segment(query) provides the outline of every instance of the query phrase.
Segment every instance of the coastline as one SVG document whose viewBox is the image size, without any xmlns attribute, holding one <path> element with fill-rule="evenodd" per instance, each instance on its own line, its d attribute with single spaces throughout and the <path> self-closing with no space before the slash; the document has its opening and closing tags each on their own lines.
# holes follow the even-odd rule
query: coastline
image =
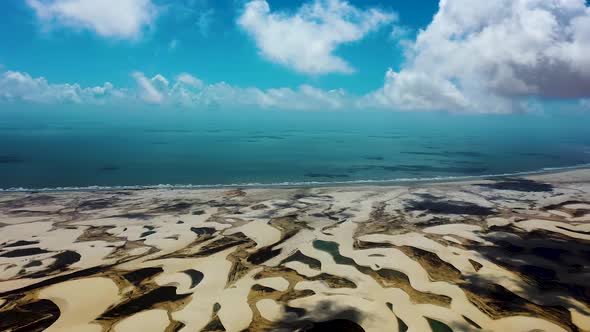
<svg viewBox="0 0 590 332">
<path fill-rule="evenodd" d="M 133 330 L 158 331 L 281 331 L 304 330 L 313 326 L 335 329 L 347 322 L 365 331 L 428 331 L 463 331 L 483 329 L 487 331 L 573 331 L 590 329 L 590 282 L 587 278 L 590 254 L 590 168 L 513 177 L 389 185 L 274 188 L 161 189 L 0 193 L 0 325 L 0 330 L 35 326 L 48 331 L 126 331 Z"/>
<path fill-rule="evenodd" d="M 429 184 L 461 182 L 518 177 L 540 176 L 579 170 L 583 170 L 590 169 L 590 164 L 582 164 L 578 165 L 553 168 L 544 168 L 537 170 L 483 175 L 446 176 L 415 178 L 402 178 L 379 180 L 370 180 L 328 181 L 317 181 L 265 183 L 243 183 L 221 184 L 197 184 L 199 185 L 184 184 L 129 185 L 111 186 L 92 185 L 92 186 L 71 187 L 33 188 L 18 187 L 6 188 L 0 188 L 0 193 L 23 192 L 84 192 L 101 191 L 124 190 L 176 190 L 180 189 L 185 190 L 200 190 L 223 189 L 239 188 L 258 189 L 273 189 L 312 188 L 316 187 L 321 188 L 326 188 L 362 186 L 398 186 L 420 184 Z"/>
</svg>

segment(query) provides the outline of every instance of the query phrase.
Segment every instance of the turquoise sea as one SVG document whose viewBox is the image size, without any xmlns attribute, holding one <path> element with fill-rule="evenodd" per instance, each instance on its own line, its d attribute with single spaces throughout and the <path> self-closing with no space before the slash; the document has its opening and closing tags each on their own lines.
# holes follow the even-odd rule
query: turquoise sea
<svg viewBox="0 0 590 332">
<path fill-rule="evenodd" d="M 33 189 L 96 186 L 105 187 L 174 185 L 187 186 L 248 185 L 388 182 L 441 179 L 519 173 L 590 164 L 590 114 L 559 112 L 529 115 L 460 115 L 437 113 L 355 112 L 317 112 L 189 110 L 163 109 L 114 109 L 104 106 L 91 109 L 74 106 L 9 106 L 4 105 L 0 113 L 0 186 L 3 190 L 23 188 Z"/>
</svg>

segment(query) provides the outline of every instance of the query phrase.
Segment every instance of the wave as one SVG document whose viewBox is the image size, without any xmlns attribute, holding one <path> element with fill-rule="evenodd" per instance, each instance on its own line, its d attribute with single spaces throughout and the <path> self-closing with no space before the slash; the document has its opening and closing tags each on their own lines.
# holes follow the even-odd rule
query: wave
<svg viewBox="0 0 590 332">
<path fill-rule="evenodd" d="M 79 191 L 101 191 L 124 190 L 145 190 L 168 189 L 207 189 L 240 188 L 259 188 L 282 187 L 300 187 L 323 186 L 362 185 L 381 185 L 411 183 L 420 183 L 461 181 L 479 179 L 510 177 L 552 173 L 570 170 L 583 169 L 590 168 L 590 163 L 571 166 L 559 167 L 549 167 L 531 171 L 521 171 L 509 173 L 505 173 L 465 176 L 443 176 L 412 178 L 376 179 L 337 181 L 303 181 L 267 183 L 243 183 L 221 184 L 173 184 L 139 185 L 101 186 L 100 185 L 35 188 L 14 187 L 8 188 L 0 188 L 0 192 L 56 192 Z"/>
</svg>

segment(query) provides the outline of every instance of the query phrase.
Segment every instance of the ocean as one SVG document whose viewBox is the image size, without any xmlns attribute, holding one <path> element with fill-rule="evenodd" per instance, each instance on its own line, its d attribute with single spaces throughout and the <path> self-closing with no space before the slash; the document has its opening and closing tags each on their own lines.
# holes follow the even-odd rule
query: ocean
<svg viewBox="0 0 590 332">
<path fill-rule="evenodd" d="M 0 113 L 0 186 L 1 190 L 40 189 L 109 188 L 167 186 L 198 187 L 203 186 L 298 185 L 382 183 L 479 177 L 582 166 L 590 164 L 590 114 L 555 112 L 529 115 L 466 115 L 435 113 L 374 112 L 293 112 L 265 110 L 196 110 L 153 107 L 141 109 L 125 108 L 66 106 L 4 106 Z"/>
</svg>

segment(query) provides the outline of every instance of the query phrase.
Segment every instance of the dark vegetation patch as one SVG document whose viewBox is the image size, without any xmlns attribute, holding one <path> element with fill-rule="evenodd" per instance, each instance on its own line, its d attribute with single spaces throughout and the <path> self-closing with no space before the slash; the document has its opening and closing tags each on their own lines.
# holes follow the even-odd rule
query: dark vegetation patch
<svg viewBox="0 0 590 332">
<path fill-rule="evenodd" d="M 145 280 L 150 278 L 164 271 L 161 267 L 147 267 L 149 268 L 144 268 L 129 272 L 123 275 L 124 278 L 131 283 L 136 286 L 140 284 Z"/>
<path fill-rule="evenodd" d="M 426 319 L 428 322 L 432 330 L 432 332 L 453 332 L 453 330 L 447 325 L 437 320 L 436 320 L 426 317 Z"/>
<path fill-rule="evenodd" d="M 113 265 L 108 265 L 106 266 L 98 266 L 78 271 L 63 275 L 56 276 L 31 285 L 20 288 L 7 291 L 3 293 L 0 293 L 0 297 L 9 296 L 17 294 L 21 294 L 29 291 L 42 288 L 67 281 L 92 276 L 107 270 L 113 267 Z M 41 276 L 46 276 L 44 271 Z"/>
<path fill-rule="evenodd" d="M 145 231 L 147 232 L 143 232 L 140 236 L 140 238 L 144 238 L 151 235 L 156 233 L 156 231 Z"/>
<path fill-rule="evenodd" d="M 0 311 L 0 330 L 5 331 L 26 332 L 24 331 L 39 332 L 43 331 L 53 324 L 60 316 L 60 311 L 58 306 L 51 301 L 45 299 L 16 306 L 4 311 Z"/>
<path fill-rule="evenodd" d="M 112 218 L 120 218 L 131 219 L 144 220 L 148 220 L 154 218 L 152 215 L 143 213 L 126 213 L 124 214 L 116 215 L 109 217 Z"/>
<path fill-rule="evenodd" d="M 104 320 L 127 317 L 139 312 L 153 308 L 156 304 L 167 302 L 176 302 L 192 295 L 190 294 L 176 294 L 176 287 L 168 286 L 163 286 L 118 304 L 100 316 L 98 320 Z"/>
<path fill-rule="evenodd" d="M 193 204 L 188 202 L 180 202 L 176 203 L 170 204 L 165 204 L 151 210 L 150 211 L 150 212 L 155 213 L 188 213 L 188 210 L 191 208 Z"/>
<path fill-rule="evenodd" d="M 476 216 L 488 216 L 494 214 L 495 210 L 492 208 L 484 207 L 473 203 L 460 201 L 453 201 L 433 200 L 425 199 L 427 200 L 415 201 L 409 201 L 408 203 L 407 210 L 414 211 L 423 211 L 428 213 L 439 214 L 473 215 Z"/>
<path fill-rule="evenodd" d="M 35 241 L 20 240 L 6 245 L 5 244 L 5 248 L 9 248 L 16 247 L 32 245 L 37 244 L 40 242 L 35 240 Z"/>
<path fill-rule="evenodd" d="M 191 227 L 190 230 L 194 233 L 200 236 L 207 235 L 213 235 L 216 231 L 216 229 L 215 228 L 207 227 L 198 227 L 200 228 L 195 227 Z"/>
<path fill-rule="evenodd" d="M 296 261 L 301 262 L 307 265 L 311 268 L 313 269 L 320 270 L 321 268 L 321 262 L 318 260 L 314 258 L 305 255 L 298 250 L 295 253 L 281 261 L 279 265 L 283 265 L 284 264 L 292 261 Z"/>
<path fill-rule="evenodd" d="M 254 253 L 248 256 L 247 261 L 252 264 L 258 265 L 263 263 L 277 256 L 281 253 L 281 249 L 273 249 L 273 247 L 269 246 L 262 248 Z"/>
<path fill-rule="evenodd" d="M 23 257 L 37 255 L 51 252 L 40 248 L 27 248 L 25 249 L 18 249 L 6 252 L 0 255 L 0 257 L 11 258 L 19 257 Z"/>
<path fill-rule="evenodd" d="M 42 271 L 37 272 L 28 276 L 30 278 L 38 278 L 45 277 L 50 274 L 59 273 L 66 271 L 69 266 L 79 261 L 82 255 L 74 251 L 67 250 L 57 254 L 52 257 L 55 260 L 52 264 Z"/>
<path fill-rule="evenodd" d="M 186 274 L 191 278 L 191 284 L 190 288 L 194 288 L 195 287 L 203 280 L 204 276 L 202 272 L 193 269 L 189 269 L 182 272 Z"/>
<path fill-rule="evenodd" d="M 42 264 L 42 262 L 37 260 L 31 260 L 31 261 L 24 265 L 23 267 L 26 268 L 41 266 Z"/>
<path fill-rule="evenodd" d="M 353 332 L 361 332 L 365 330 L 356 323 L 362 321 L 364 317 L 363 313 L 355 308 L 348 307 L 344 304 L 327 301 L 320 301 L 311 311 L 315 320 L 307 317 L 307 312 L 303 309 L 291 307 L 286 307 L 285 314 L 278 322 L 273 322 L 270 330 L 309 331 L 315 331 L 313 332 L 324 331 Z"/>
<path fill-rule="evenodd" d="M 242 233 L 237 233 L 229 236 L 225 236 L 220 239 L 216 240 L 209 244 L 201 248 L 201 250 L 195 255 L 199 257 L 208 256 L 214 254 L 229 248 L 254 242 Z"/>
<path fill-rule="evenodd" d="M 508 178 L 500 181 L 496 181 L 492 183 L 486 184 L 479 184 L 479 186 L 499 190 L 506 190 L 526 192 L 551 192 L 554 188 L 551 184 L 543 183 L 527 179 L 515 178 Z"/>
<path fill-rule="evenodd" d="M 103 209 L 111 207 L 116 200 L 117 199 L 111 198 L 107 199 L 98 199 L 88 200 L 81 203 L 77 206 L 78 211 L 79 210 L 88 210 Z"/>
<path fill-rule="evenodd" d="M 337 320 L 324 321 L 326 322 L 313 323 L 311 327 L 304 330 L 310 332 L 325 332 L 329 331 L 352 332 L 364 332 L 364 330 L 361 326 L 356 323 L 349 320 L 343 319 L 335 319 Z"/>
<path fill-rule="evenodd" d="M 459 285 L 466 294 L 469 300 L 482 311 L 493 319 L 497 319 L 510 316 L 524 315 L 529 316 L 534 316 L 548 320 L 566 328 L 571 331 L 578 331 L 578 328 L 573 324 L 570 313 L 566 308 L 559 306 L 540 306 L 513 293 L 507 289 L 488 280 L 481 279 L 475 276 L 466 277 L 466 282 Z"/>
</svg>

